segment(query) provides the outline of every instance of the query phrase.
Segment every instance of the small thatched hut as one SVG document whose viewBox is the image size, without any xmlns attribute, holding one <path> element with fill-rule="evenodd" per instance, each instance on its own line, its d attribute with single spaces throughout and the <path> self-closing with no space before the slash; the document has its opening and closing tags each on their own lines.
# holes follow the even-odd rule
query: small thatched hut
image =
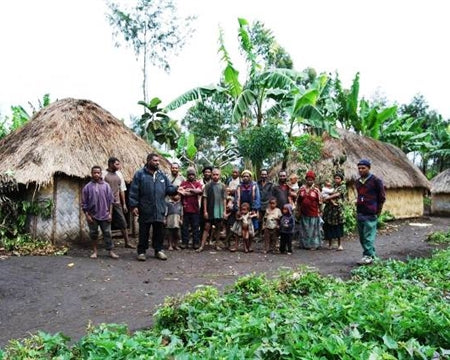
<svg viewBox="0 0 450 360">
<path fill-rule="evenodd" d="M 311 167 L 323 178 L 323 174 L 329 177 L 338 164 L 345 174 L 345 180 L 348 187 L 350 200 L 356 198 L 355 182 L 359 177 L 357 169 L 357 163 L 359 159 L 364 158 L 370 159 L 372 163 L 371 171 L 384 181 L 387 197 L 384 210 L 388 211 L 397 218 L 409 218 L 423 215 L 423 194 L 430 189 L 430 183 L 417 167 L 409 161 L 406 155 L 396 146 L 340 129 L 337 129 L 341 138 L 333 138 L 327 135 L 324 136 L 324 145 L 322 151 L 322 160 Z M 296 171 L 296 164 L 288 164 L 288 172 Z"/>
<path fill-rule="evenodd" d="M 450 169 L 448 169 L 435 176 L 431 181 L 431 213 L 435 215 L 439 215 L 450 216 Z"/>
<path fill-rule="evenodd" d="M 134 172 L 144 164 L 147 154 L 155 151 L 144 140 L 137 136 L 119 120 L 95 103 L 88 100 L 80 100 L 68 98 L 56 102 L 41 110 L 24 126 L 0 141 L 0 173 L 11 172 L 19 185 L 22 197 L 31 200 L 40 201 L 48 199 L 53 202 L 52 218 L 44 219 L 37 217 L 32 218 L 29 225 L 29 231 L 34 236 L 50 240 L 54 243 L 75 242 L 86 238 L 86 221 L 81 209 L 81 190 L 88 180 L 92 165 L 99 165 L 106 169 L 108 157 L 115 156 L 122 161 L 122 172 L 127 183 L 131 182 Z M 166 159 L 161 158 L 162 169 L 169 170 L 169 164 Z"/>
</svg>

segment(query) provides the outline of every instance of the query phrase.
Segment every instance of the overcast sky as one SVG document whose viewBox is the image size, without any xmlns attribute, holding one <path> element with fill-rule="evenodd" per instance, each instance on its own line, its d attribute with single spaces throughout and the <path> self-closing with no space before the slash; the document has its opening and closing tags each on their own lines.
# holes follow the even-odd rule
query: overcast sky
<svg viewBox="0 0 450 360">
<path fill-rule="evenodd" d="M 215 83 L 219 80 L 222 67 L 218 53 L 219 24 L 224 30 L 227 48 L 232 52 L 236 66 L 241 66 L 237 52 L 237 17 L 243 17 L 250 21 L 259 20 L 272 30 L 278 41 L 291 55 L 297 71 L 311 66 L 318 72 L 339 72 L 344 87 L 349 87 L 356 72 L 360 72 L 361 95 L 370 98 L 376 92 L 383 94 L 390 100 L 407 104 L 417 92 L 423 94 L 432 108 L 446 117 L 450 117 L 450 103 L 447 89 L 450 83 L 450 56 L 448 48 L 448 38 L 450 31 L 446 1 L 436 0 L 421 1 L 363 0 L 289 0 L 268 1 L 264 0 L 182 0 L 179 9 L 184 15 L 197 14 L 196 32 L 190 42 L 178 56 L 171 60 L 172 70 L 169 76 L 160 70 L 152 68 L 149 74 L 149 97 L 159 96 L 165 104 L 191 87 Z M 29 100 L 34 104 L 47 92 L 53 100 L 68 97 L 90 99 L 127 122 L 131 114 L 138 115 L 142 112 L 136 102 L 142 99 L 140 66 L 131 49 L 115 49 L 111 28 L 106 19 L 106 6 L 104 0 L 0 0 L 0 115 L 10 115 L 10 105 L 26 105 Z"/>
</svg>

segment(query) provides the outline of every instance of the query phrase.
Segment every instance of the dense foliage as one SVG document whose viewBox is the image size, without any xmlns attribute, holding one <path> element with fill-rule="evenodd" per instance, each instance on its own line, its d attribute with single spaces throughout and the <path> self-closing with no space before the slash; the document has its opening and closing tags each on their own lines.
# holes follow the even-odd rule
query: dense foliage
<svg viewBox="0 0 450 360">
<path fill-rule="evenodd" d="M 450 355 L 450 311 L 448 275 L 450 271 L 450 250 L 443 250 L 426 259 L 414 259 L 407 262 L 393 261 L 379 262 L 369 267 L 362 267 L 354 271 L 352 279 L 346 282 L 329 277 L 323 277 L 303 267 L 289 273 L 281 273 L 276 279 L 270 280 L 263 275 L 251 275 L 241 278 L 221 296 L 215 288 L 205 287 L 182 298 L 168 298 L 156 314 L 156 323 L 153 329 L 131 334 L 125 325 L 105 324 L 89 328 L 86 335 L 72 346 L 67 345 L 69 340 L 62 334 L 51 335 L 39 333 L 21 341 L 11 341 L 0 355 L 5 359 L 36 359 L 41 358 L 64 359 L 200 359 L 413 359 L 445 358 Z"/>
</svg>

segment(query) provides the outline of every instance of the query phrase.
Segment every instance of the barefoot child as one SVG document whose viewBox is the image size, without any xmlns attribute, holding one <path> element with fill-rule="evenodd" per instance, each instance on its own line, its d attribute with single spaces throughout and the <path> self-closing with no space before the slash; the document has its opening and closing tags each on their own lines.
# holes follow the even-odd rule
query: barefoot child
<svg viewBox="0 0 450 360">
<path fill-rule="evenodd" d="M 292 237 L 294 232 L 295 220 L 292 211 L 292 204 L 284 204 L 282 211 L 282 216 L 280 220 L 280 253 L 284 254 L 287 250 L 287 254 L 290 255 L 292 254 Z"/>
<path fill-rule="evenodd" d="M 235 246 L 236 250 L 238 246 L 238 237 L 242 237 L 244 246 L 244 253 L 252 252 L 251 246 L 252 240 L 254 236 L 254 228 L 252 218 L 258 217 L 256 212 L 251 212 L 249 203 L 245 202 L 241 204 L 240 211 L 236 215 L 236 220 L 231 229 L 235 236 L 236 241 Z"/>
<path fill-rule="evenodd" d="M 171 195 L 168 202 L 166 203 L 167 207 L 166 224 L 168 243 L 168 251 L 176 250 L 180 250 L 178 245 L 180 240 L 180 228 L 182 224 L 183 208 L 181 201 L 180 202 L 181 198 L 179 194 Z"/>
<path fill-rule="evenodd" d="M 263 219 L 264 241 L 264 248 L 263 252 L 266 254 L 270 251 L 274 251 L 278 240 L 279 232 L 279 221 L 282 215 L 281 210 L 277 207 L 277 203 L 276 198 L 272 197 L 269 201 L 269 205 L 264 215 Z"/>
</svg>

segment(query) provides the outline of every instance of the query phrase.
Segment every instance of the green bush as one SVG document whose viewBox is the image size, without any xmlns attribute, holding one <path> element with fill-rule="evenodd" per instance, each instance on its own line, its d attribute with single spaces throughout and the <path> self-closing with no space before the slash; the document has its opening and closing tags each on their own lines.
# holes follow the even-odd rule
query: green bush
<svg viewBox="0 0 450 360">
<path fill-rule="evenodd" d="M 87 334 L 69 349 L 66 337 L 59 335 L 52 336 L 40 333 L 22 341 L 11 341 L 0 353 L 4 359 L 197 359 L 415 359 L 447 358 L 450 353 L 450 308 L 449 295 L 450 250 L 440 250 L 427 259 L 413 259 L 406 262 L 394 261 L 378 262 L 372 266 L 355 269 L 349 282 L 322 276 L 306 268 L 300 268 L 292 272 L 284 272 L 274 279 L 268 279 L 263 275 L 250 275 L 240 279 L 221 296 L 213 287 L 205 287 L 182 298 L 169 298 L 157 312 L 155 328 L 130 334 L 127 325 L 105 324 L 89 328 Z"/>
</svg>

